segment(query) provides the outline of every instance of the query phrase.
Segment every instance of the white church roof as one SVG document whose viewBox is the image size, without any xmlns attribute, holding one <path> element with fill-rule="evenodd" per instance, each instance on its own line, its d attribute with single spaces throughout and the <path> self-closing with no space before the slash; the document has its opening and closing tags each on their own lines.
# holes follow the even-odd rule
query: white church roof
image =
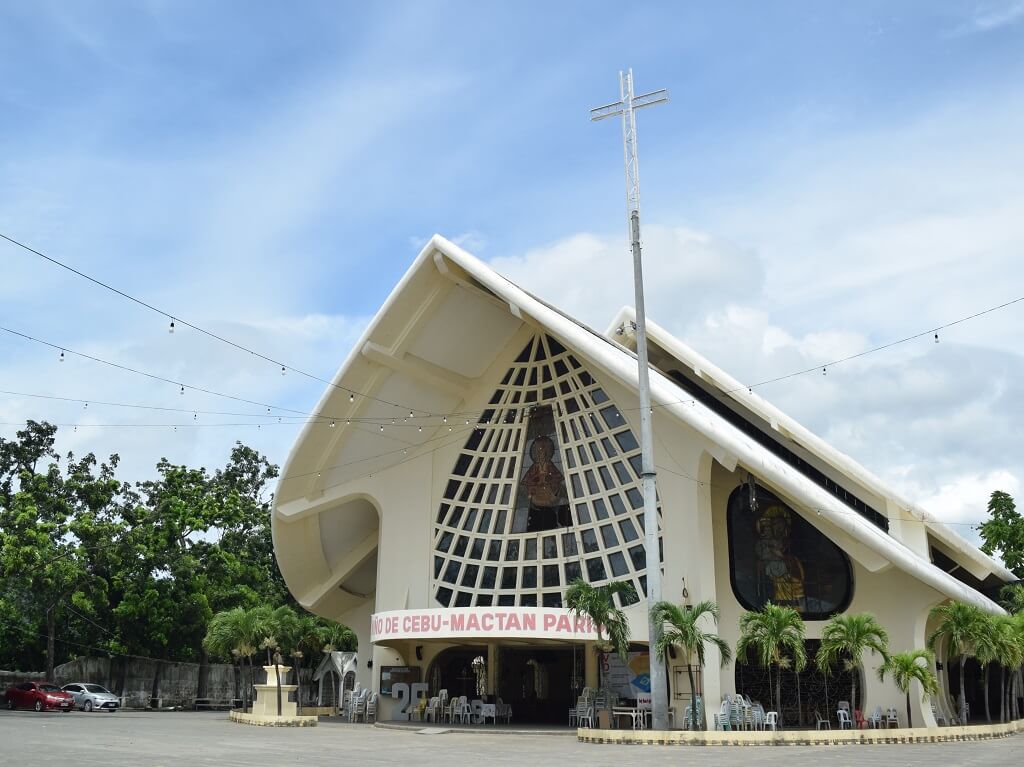
<svg viewBox="0 0 1024 767">
<path fill-rule="evenodd" d="M 275 500 L 274 539 L 281 571 L 302 604 L 316 604 L 340 583 L 308 554 L 311 531 L 294 522 L 323 511 L 338 499 L 345 483 L 407 460 L 406 455 L 429 449 L 437 435 L 408 428 L 401 439 L 345 419 L 401 419 L 400 407 L 422 413 L 459 413 L 479 378 L 525 324 L 547 332 L 584 357 L 603 373 L 634 389 L 637 385 L 636 358 L 630 350 L 590 329 L 528 293 L 446 239 L 436 234 L 421 252 L 364 333 L 316 407 L 316 414 L 337 420 L 337 429 L 311 422 L 304 427 L 284 467 Z M 873 571 L 893 566 L 914 576 L 946 596 L 1001 613 L 997 604 L 930 562 L 919 540 L 915 550 L 901 540 L 901 529 L 885 532 L 707 407 L 688 398 L 670 377 L 651 369 L 652 402 L 664 413 L 692 428 L 714 445 L 713 456 L 729 468 L 740 464 L 782 493 L 818 525 L 825 525 L 829 535 L 862 552 L 860 562 Z M 775 409 L 754 393 L 739 403 L 859 487 L 866 487 L 886 502 L 881 510 L 892 517 L 917 515 L 937 540 L 980 581 L 992 574 L 1009 581 L 1014 576 L 943 525 L 899 497 L 872 474 Z M 662 329 L 650 323 L 651 341 L 725 392 L 740 385 Z M 347 583 L 342 590 L 359 597 L 358 583 Z M 353 552 L 337 552 L 335 559 L 352 561 Z M 359 530 L 347 537 L 359 541 Z"/>
</svg>

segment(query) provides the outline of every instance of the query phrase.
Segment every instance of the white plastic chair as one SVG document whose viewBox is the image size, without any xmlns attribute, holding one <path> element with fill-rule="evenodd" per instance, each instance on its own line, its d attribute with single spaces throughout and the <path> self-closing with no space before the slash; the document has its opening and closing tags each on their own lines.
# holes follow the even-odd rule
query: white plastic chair
<svg viewBox="0 0 1024 767">
<path fill-rule="evenodd" d="M 773 731 L 777 731 L 778 725 L 778 713 L 774 711 L 768 711 L 765 716 L 765 727 L 769 728 Z"/>
<path fill-rule="evenodd" d="M 823 718 L 820 713 L 816 708 L 814 713 L 816 720 L 816 729 L 821 730 L 823 726 L 827 729 L 831 730 L 831 721 L 827 718 Z"/>
<path fill-rule="evenodd" d="M 849 711 L 846 709 L 837 709 L 837 717 L 840 730 L 847 729 L 853 729 L 853 724 L 850 717 Z"/>
<path fill-rule="evenodd" d="M 452 716 L 453 716 L 453 724 L 456 719 L 462 723 L 468 724 L 472 713 L 467 696 L 460 696 L 456 701 Z"/>
<path fill-rule="evenodd" d="M 364 713 L 364 722 L 368 723 L 376 720 L 378 696 L 375 692 L 370 694 L 366 701 Z"/>
<path fill-rule="evenodd" d="M 888 707 L 886 714 L 886 723 L 888 728 L 899 727 L 899 723 L 897 711 L 895 707 Z"/>
<path fill-rule="evenodd" d="M 584 703 L 578 708 L 577 717 L 578 726 L 582 728 L 585 726 L 592 729 L 594 726 L 594 707 L 588 703 Z"/>
<path fill-rule="evenodd" d="M 869 724 L 872 728 L 881 728 L 883 719 L 883 715 L 881 706 L 876 706 L 870 715 L 867 720 Z"/>
<path fill-rule="evenodd" d="M 424 713 L 424 719 L 428 722 L 432 721 L 436 723 L 439 719 L 441 714 L 440 697 L 438 696 L 433 696 L 429 701 Z"/>
<path fill-rule="evenodd" d="M 495 709 L 495 725 L 499 719 L 510 724 L 512 716 L 512 708 L 510 704 L 505 704 L 499 696 L 496 700 Z"/>
<path fill-rule="evenodd" d="M 369 692 L 369 688 L 361 690 L 352 700 L 350 705 L 349 722 L 358 722 L 362 717 L 365 722 L 366 704 Z"/>
</svg>

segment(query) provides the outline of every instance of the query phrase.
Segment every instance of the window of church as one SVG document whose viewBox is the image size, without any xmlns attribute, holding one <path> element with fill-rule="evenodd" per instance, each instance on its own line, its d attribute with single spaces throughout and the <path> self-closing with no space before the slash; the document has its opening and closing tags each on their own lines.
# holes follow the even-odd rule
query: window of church
<svg viewBox="0 0 1024 767">
<path fill-rule="evenodd" d="M 758 609 L 768 602 L 796 608 L 806 620 L 822 620 L 846 609 L 853 597 L 852 567 L 846 554 L 807 520 L 765 489 L 757 486 L 755 502 L 751 503 L 749 487 L 743 484 L 730 495 L 727 512 L 731 582 L 737 601 L 747 609 Z"/>
<path fill-rule="evenodd" d="M 563 591 L 574 578 L 582 576 L 597 586 L 613 578 L 631 580 L 641 597 L 646 594 L 645 559 L 637 540 L 642 529 L 642 498 L 638 472 L 639 444 L 611 397 L 564 347 L 550 336 L 538 336 L 529 342 L 490 399 L 490 404 L 458 455 L 437 512 L 435 535 L 434 595 L 444 607 L 464 603 L 468 594 L 473 604 L 561 605 Z M 503 562 L 499 579 L 497 568 L 481 568 L 480 562 Z M 459 585 L 458 592 L 445 584 Z"/>
</svg>

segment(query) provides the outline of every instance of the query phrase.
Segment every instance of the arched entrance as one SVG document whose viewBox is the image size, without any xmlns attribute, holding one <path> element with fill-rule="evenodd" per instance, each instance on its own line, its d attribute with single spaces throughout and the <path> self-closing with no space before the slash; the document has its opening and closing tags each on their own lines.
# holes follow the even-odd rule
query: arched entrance
<svg viewBox="0 0 1024 767">
<path fill-rule="evenodd" d="M 819 671 L 815 662 L 820 640 L 805 640 L 807 664 L 803 671 L 798 673 L 787 663 L 780 671 L 774 667 L 769 668 L 757 665 L 752 662 L 744 663 L 738 660 L 735 664 L 735 689 L 752 700 L 761 702 L 765 710 L 775 710 L 775 684 L 781 682 L 781 704 L 780 719 L 783 724 L 790 727 L 813 726 L 815 722 L 815 711 L 834 721 L 838 701 L 849 701 L 851 712 L 860 707 L 859 701 L 863 700 L 864 685 L 862 680 L 858 680 L 857 691 L 858 701 L 851 700 L 852 686 L 852 674 L 860 674 L 859 668 L 848 672 L 842 660 L 830 675 L 826 676 Z"/>
<path fill-rule="evenodd" d="M 427 680 L 431 694 L 436 694 L 443 689 L 447 689 L 449 697 L 458 697 L 464 695 L 469 699 L 479 698 L 476 692 L 476 676 L 472 667 L 472 660 L 479 656 L 488 658 L 487 646 L 467 646 L 446 649 L 437 655 L 433 660 L 428 671 Z"/>
</svg>

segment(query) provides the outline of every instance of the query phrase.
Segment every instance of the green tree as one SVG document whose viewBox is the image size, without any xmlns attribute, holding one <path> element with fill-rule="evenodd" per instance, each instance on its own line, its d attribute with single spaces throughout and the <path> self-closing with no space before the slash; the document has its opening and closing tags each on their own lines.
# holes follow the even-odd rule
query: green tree
<svg viewBox="0 0 1024 767">
<path fill-rule="evenodd" d="M 885 659 L 888 653 L 888 634 L 870 613 L 835 615 L 823 628 L 821 642 L 816 658 L 816 666 L 824 674 L 842 658 L 846 658 L 851 675 L 852 685 L 851 705 L 855 708 L 859 708 L 857 701 L 857 680 L 865 651 L 880 655 Z"/>
<path fill-rule="evenodd" d="M 991 494 L 987 509 L 990 518 L 977 527 L 983 541 L 981 548 L 987 554 L 1001 556 L 1006 566 L 1019 578 L 1024 578 L 1024 519 L 1016 510 L 1013 498 L 1007 493 L 997 490 Z"/>
<path fill-rule="evenodd" d="M 52 678 L 58 655 L 57 643 L 61 624 L 71 620 L 86 624 L 86 629 L 74 639 L 91 638 L 97 623 L 92 605 L 105 603 L 107 584 L 101 573 L 90 566 L 87 548 L 79 536 L 88 530 L 87 520 L 101 518 L 120 491 L 120 484 L 112 477 L 118 457 L 98 466 L 91 453 L 78 461 L 69 453 L 63 472 L 53 447 L 57 428 L 52 425 L 29 421 L 13 441 L 0 439 L 0 575 L 3 625 L 15 633 L 0 644 L 20 649 L 5 653 L 33 663 L 38 662 L 38 653 L 26 648 L 39 648 L 39 633 L 45 637 L 45 661 L 48 678 Z"/>
<path fill-rule="evenodd" d="M 241 664 L 248 663 L 249 671 L 249 682 L 245 682 L 243 673 L 243 708 L 248 708 L 248 704 L 251 699 L 250 694 L 254 681 L 252 658 L 258 652 L 260 644 L 267 638 L 266 626 L 268 611 L 260 608 L 247 609 L 239 607 L 218 613 L 212 618 L 203 641 L 205 646 L 212 655 L 225 659 L 234 658 Z"/>
<path fill-rule="evenodd" d="M 614 597 L 618 594 L 622 600 L 636 600 L 636 594 L 633 585 L 627 581 L 612 581 L 604 585 L 596 587 L 577 577 L 566 589 L 564 604 L 573 614 L 589 617 L 594 626 L 596 634 L 595 650 L 600 654 L 614 652 L 624 661 L 628 656 L 630 637 L 630 630 L 628 620 L 623 611 L 615 604 Z M 602 683 L 607 687 L 607 679 L 603 678 Z"/>
<path fill-rule="evenodd" d="M 629 581 L 612 581 L 602 586 L 596 587 L 577 577 L 567 588 L 565 596 L 565 604 L 570 611 L 578 615 L 589 617 L 594 625 L 597 639 L 596 644 L 600 652 L 614 652 L 624 661 L 628 656 L 630 637 L 629 623 L 624 613 L 615 603 L 614 596 L 620 595 L 627 600 L 635 600 L 635 590 Z"/>
<path fill-rule="evenodd" d="M 963 602 L 953 601 L 944 603 L 932 609 L 930 613 L 930 619 L 939 621 L 938 626 L 927 638 L 927 648 L 934 653 L 939 642 L 944 639 L 947 646 L 947 659 L 956 655 L 959 659 L 959 714 L 961 722 L 966 723 L 965 676 L 965 662 L 972 654 L 978 637 L 984 626 L 983 613 L 979 608 Z"/>
<path fill-rule="evenodd" d="M 991 615 L 989 619 L 991 640 L 979 644 L 979 660 L 981 660 L 980 650 L 983 645 L 992 647 L 991 661 L 1000 665 L 1000 721 L 1007 721 L 1010 712 L 1009 695 L 1012 690 L 1012 681 L 1014 672 L 1024 661 L 1024 644 L 1022 644 L 1020 634 L 1021 622 L 1017 616 Z M 988 716 L 988 668 L 986 664 L 986 713 Z"/>
<path fill-rule="evenodd" d="M 1024 613 L 1024 585 L 1018 583 L 1005 585 L 1000 592 L 1000 603 L 1009 613 L 1014 614 Z"/>
<path fill-rule="evenodd" d="M 922 689 L 922 701 L 927 700 L 929 696 L 937 694 L 938 690 L 938 683 L 935 675 L 931 668 L 935 656 L 930 650 L 919 650 L 893 654 L 887 657 L 884 663 L 878 668 L 878 677 L 880 681 L 884 681 L 886 674 L 891 674 L 894 682 L 899 690 L 905 694 L 908 727 L 913 727 L 909 690 L 913 681 L 918 681 Z"/>
<path fill-rule="evenodd" d="M 727 642 L 715 633 L 704 631 L 700 624 L 703 617 L 708 616 L 716 625 L 719 617 L 719 607 L 714 601 L 703 601 L 691 606 L 680 607 L 666 600 L 655 604 L 651 611 L 654 621 L 660 628 L 654 644 L 658 660 L 663 660 L 668 647 L 677 646 L 685 651 L 687 658 L 687 668 L 691 690 L 693 694 L 692 716 L 692 729 L 703 729 L 705 722 L 697 722 L 697 692 L 694 675 L 690 661 L 696 655 L 699 670 L 702 676 L 705 663 L 705 645 L 713 645 L 719 650 L 721 666 L 725 666 L 732 659 L 732 652 Z"/>
<path fill-rule="evenodd" d="M 802 671 L 806 667 L 805 628 L 803 620 L 795 609 L 776 605 L 769 602 L 761 610 L 745 612 L 740 619 L 740 635 L 736 650 L 737 658 L 747 659 L 752 651 L 760 665 L 776 669 L 775 692 L 776 708 L 781 714 L 781 671 L 784 661 L 791 659 L 796 672 Z"/>
</svg>

